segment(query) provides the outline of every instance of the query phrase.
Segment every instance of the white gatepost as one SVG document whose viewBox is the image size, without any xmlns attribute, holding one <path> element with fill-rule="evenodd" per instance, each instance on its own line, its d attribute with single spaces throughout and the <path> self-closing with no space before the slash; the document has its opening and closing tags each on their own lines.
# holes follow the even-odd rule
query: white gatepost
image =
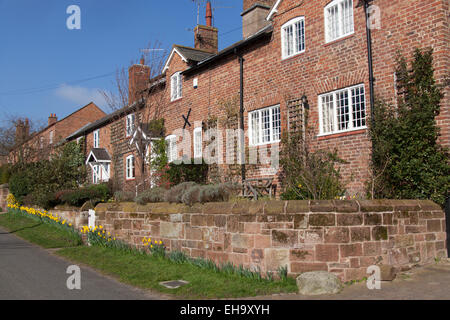
<svg viewBox="0 0 450 320">
<path fill-rule="evenodd" d="M 89 209 L 88 218 L 88 226 L 92 231 L 95 227 L 95 210 Z M 91 245 L 88 239 L 88 243 L 89 247 Z"/>
<path fill-rule="evenodd" d="M 88 222 L 88 227 L 92 229 L 95 228 L 95 210 L 89 209 Z"/>
</svg>

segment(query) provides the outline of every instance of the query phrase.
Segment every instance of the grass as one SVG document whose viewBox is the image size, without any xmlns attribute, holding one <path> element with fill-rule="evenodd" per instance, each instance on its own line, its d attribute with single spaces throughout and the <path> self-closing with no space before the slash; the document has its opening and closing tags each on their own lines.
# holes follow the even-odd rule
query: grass
<svg viewBox="0 0 450 320">
<path fill-rule="evenodd" d="M 57 254 L 76 262 L 91 266 L 106 274 L 116 277 L 119 281 L 145 289 L 153 289 L 165 293 L 170 293 L 180 298 L 192 299 L 213 298 L 233 298 L 281 293 L 297 292 L 296 279 L 289 278 L 278 281 L 252 279 L 235 274 L 230 274 L 222 272 L 217 272 L 212 269 L 204 268 L 188 263 L 177 263 L 165 258 L 108 248 L 94 246 L 84 247 L 68 248 L 58 250 Z M 185 280 L 190 283 L 177 289 L 168 289 L 160 285 L 160 282 L 171 280 Z"/>
<path fill-rule="evenodd" d="M 44 223 L 32 218 L 27 217 L 23 215 L 13 214 L 8 212 L 0 215 L 0 225 L 12 233 L 22 238 L 45 248 L 61 248 L 77 246 L 82 244 L 81 239 L 70 232 L 61 228 L 58 228 L 52 225 Z"/>
</svg>

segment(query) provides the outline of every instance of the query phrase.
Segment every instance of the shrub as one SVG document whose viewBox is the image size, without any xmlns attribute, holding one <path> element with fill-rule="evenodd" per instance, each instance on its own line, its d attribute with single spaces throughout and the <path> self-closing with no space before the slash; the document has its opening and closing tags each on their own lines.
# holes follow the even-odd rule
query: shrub
<svg viewBox="0 0 450 320">
<path fill-rule="evenodd" d="M 61 197 L 62 202 L 72 206 L 81 207 L 85 202 L 89 201 L 93 202 L 93 205 L 100 202 L 105 202 L 109 199 L 110 195 L 110 191 L 106 184 L 100 184 L 98 185 L 92 185 L 88 187 L 79 188 L 79 189 L 68 192 L 63 193 Z"/>
<path fill-rule="evenodd" d="M 240 185 L 229 183 L 206 185 L 199 185 L 193 182 L 186 182 L 172 188 L 165 193 L 165 200 L 169 202 L 182 203 L 186 204 L 190 206 L 196 203 L 217 202 L 228 201 L 233 194 L 238 190 L 240 190 Z"/>
<path fill-rule="evenodd" d="M 11 174 L 11 170 L 9 165 L 4 165 L 0 167 L 0 185 L 9 183 L 9 181 Z"/>
<path fill-rule="evenodd" d="M 116 191 L 114 194 L 114 200 L 118 202 L 130 202 L 134 201 L 135 197 L 135 193 L 134 192 L 126 191 Z"/>
<path fill-rule="evenodd" d="M 185 192 L 190 188 L 197 185 L 195 182 L 183 182 L 173 187 L 165 192 L 164 200 L 167 202 L 176 203 L 182 203 L 182 198 Z"/>
<path fill-rule="evenodd" d="M 439 132 L 435 117 L 440 113 L 440 102 L 443 96 L 440 88 L 436 85 L 434 77 L 432 48 L 424 51 L 416 49 L 410 69 L 404 57 L 399 56 L 396 70 L 398 82 L 398 109 L 379 101 L 374 111 L 374 118 L 369 127 L 369 133 L 373 147 L 372 164 L 372 177 L 368 184 L 368 197 L 382 198 L 430 199 L 443 206 L 450 186 L 450 170 L 448 150 L 438 144 Z"/>
<path fill-rule="evenodd" d="M 203 159 L 200 164 L 196 164 L 192 158 L 188 164 L 182 163 L 178 164 L 172 163 L 169 164 L 169 168 L 166 172 L 168 179 L 173 185 L 177 185 L 184 182 L 195 182 L 199 184 L 204 184 L 207 182 L 208 166 Z"/>
<path fill-rule="evenodd" d="M 139 204 L 144 205 L 148 203 L 163 202 L 164 200 L 166 190 L 162 188 L 156 187 L 157 188 L 153 188 L 146 190 L 138 195 L 135 200 L 135 202 Z"/>
<path fill-rule="evenodd" d="M 21 171 L 23 172 L 18 172 L 12 176 L 10 180 L 9 187 L 10 192 L 14 195 L 17 201 L 22 205 L 23 201 L 24 197 L 31 193 L 33 189 L 32 188 L 33 181 L 32 180 L 29 175 L 27 171 Z"/>
</svg>

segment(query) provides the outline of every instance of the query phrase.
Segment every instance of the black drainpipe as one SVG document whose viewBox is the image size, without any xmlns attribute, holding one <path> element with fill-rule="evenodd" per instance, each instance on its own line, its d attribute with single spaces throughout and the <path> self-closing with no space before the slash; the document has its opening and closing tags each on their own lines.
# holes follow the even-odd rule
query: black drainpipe
<svg viewBox="0 0 450 320">
<path fill-rule="evenodd" d="M 237 49 L 235 47 L 234 52 L 235 54 L 238 58 L 240 66 L 240 108 L 239 112 L 240 124 L 241 131 L 243 134 L 244 130 L 244 78 L 243 80 L 244 72 L 244 60 L 242 56 L 237 53 Z M 241 162 L 242 160 L 241 169 L 241 177 L 243 183 L 246 178 L 245 157 L 245 136 L 244 134 L 241 138 Z"/>
<path fill-rule="evenodd" d="M 364 1 L 364 5 L 366 25 L 367 46 L 368 56 L 369 78 L 370 94 L 370 98 L 371 120 L 373 125 L 374 117 L 374 84 L 375 80 L 373 72 L 373 64 L 372 47 L 372 43 L 371 30 L 369 26 L 369 17 L 370 19 L 369 10 L 370 4 L 368 4 L 374 0 L 361 0 Z M 357 5 L 360 6 L 360 4 Z"/>
</svg>

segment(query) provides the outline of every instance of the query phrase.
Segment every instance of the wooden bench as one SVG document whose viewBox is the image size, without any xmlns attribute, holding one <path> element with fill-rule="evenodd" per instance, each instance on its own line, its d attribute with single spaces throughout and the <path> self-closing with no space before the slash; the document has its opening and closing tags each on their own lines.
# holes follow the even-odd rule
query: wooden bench
<svg viewBox="0 0 450 320">
<path fill-rule="evenodd" d="M 273 190 L 274 188 L 273 182 L 273 178 L 253 178 L 244 180 L 243 185 L 243 197 L 250 198 L 256 200 L 260 197 L 268 194 L 270 199 L 274 194 Z"/>
</svg>

